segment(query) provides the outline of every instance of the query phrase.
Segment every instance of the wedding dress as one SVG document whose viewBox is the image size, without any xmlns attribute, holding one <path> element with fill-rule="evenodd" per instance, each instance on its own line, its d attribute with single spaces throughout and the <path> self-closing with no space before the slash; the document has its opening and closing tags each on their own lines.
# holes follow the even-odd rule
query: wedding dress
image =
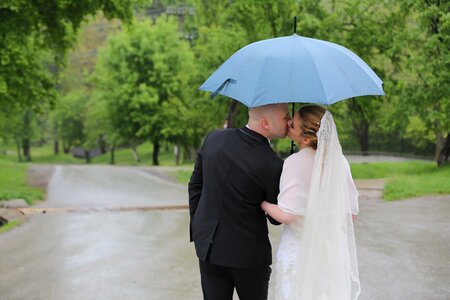
<svg viewBox="0 0 450 300">
<path fill-rule="evenodd" d="M 358 215 L 358 194 L 352 178 L 349 165 L 342 153 L 332 115 L 327 111 L 322 118 L 318 136 L 318 147 L 316 151 L 311 148 L 305 148 L 287 158 L 284 164 L 280 182 L 280 193 L 278 199 L 278 206 L 284 211 L 297 216 L 294 222 L 284 227 L 277 253 L 277 259 L 275 267 L 275 299 L 292 300 L 339 300 L 358 299 L 360 288 L 353 225 L 351 214 Z"/>
</svg>

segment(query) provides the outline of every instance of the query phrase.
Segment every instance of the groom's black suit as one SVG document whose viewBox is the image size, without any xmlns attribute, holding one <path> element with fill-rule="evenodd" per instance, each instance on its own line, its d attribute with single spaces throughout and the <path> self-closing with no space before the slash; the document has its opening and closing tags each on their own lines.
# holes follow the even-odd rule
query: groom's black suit
<svg viewBox="0 0 450 300">
<path fill-rule="evenodd" d="M 272 149 L 267 138 L 247 128 L 243 127 L 238 129 L 215 130 L 207 136 L 199 152 L 189 185 L 190 231 L 191 239 L 195 244 L 195 249 L 201 265 L 203 291 L 209 288 L 204 280 L 208 274 L 204 273 L 204 267 L 217 266 L 233 269 L 245 269 L 249 270 L 268 269 L 272 261 L 271 250 L 265 213 L 261 210 L 260 205 L 263 199 L 276 204 L 279 191 L 279 182 L 283 161 Z M 279 224 L 275 220 L 269 219 L 272 223 Z M 234 286 L 239 286 L 235 281 Z"/>
</svg>

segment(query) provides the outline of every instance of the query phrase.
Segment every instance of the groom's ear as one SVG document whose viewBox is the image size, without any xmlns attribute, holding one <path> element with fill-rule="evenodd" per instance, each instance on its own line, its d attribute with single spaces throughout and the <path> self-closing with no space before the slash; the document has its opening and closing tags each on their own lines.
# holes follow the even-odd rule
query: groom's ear
<svg viewBox="0 0 450 300">
<path fill-rule="evenodd" d="M 262 117 L 264 118 L 261 118 L 260 122 L 262 127 L 263 128 L 267 130 L 271 128 L 270 127 L 269 121 L 266 117 Z"/>
</svg>

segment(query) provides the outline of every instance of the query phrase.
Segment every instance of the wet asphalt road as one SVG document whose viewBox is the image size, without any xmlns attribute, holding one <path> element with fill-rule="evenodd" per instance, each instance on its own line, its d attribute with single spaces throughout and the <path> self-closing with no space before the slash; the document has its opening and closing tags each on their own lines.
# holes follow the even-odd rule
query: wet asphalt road
<svg viewBox="0 0 450 300">
<path fill-rule="evenodd" d="M 146 211 L 109 211 L 108 208 L 183 205 L 188 203 L 186 187 L 169 183 L 135 168 L 119 167 L 71 166 L 58 168 L 49 185 L 47 201 L 39 206 L 46 207 L 72 207 L 97 208 L 91 212 L 42 214 L 33 216 L 22 226 L 0 236 L 0 299 L 201 299 L 199 276 L 193 245 L 188 242 L 188 213 L 187 209 Z M 450 233 L 450 196 L 426 197 L 394 202 L 384 202 L 379 199 L 379 191 L 371 190 L 370 183 L 367 190 L 361 190 L 360 205 L 361 213 L 356 224 L 356 231 L 361 280 L 363 292 L 360 299 L 450 299 Z M 282 226 L 270 226 L 270 230 L 275 252 Z"/>
</svg>

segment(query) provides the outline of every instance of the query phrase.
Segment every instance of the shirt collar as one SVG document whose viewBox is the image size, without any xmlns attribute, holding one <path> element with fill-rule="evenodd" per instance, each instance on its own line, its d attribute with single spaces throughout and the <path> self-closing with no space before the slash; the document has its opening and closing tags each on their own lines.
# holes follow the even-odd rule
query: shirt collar
<svg viewBox="0 0 450 300">
<path fill-rule="evenodd" d="M 245 134 L 253 138 L 255 138 L 262 141 L 263 142 L 270 144 L 270 139 L 269 139 L 257 132 L 253 130 L 247 125 L 246 126 L 239 129 Z"/>
</svg>

